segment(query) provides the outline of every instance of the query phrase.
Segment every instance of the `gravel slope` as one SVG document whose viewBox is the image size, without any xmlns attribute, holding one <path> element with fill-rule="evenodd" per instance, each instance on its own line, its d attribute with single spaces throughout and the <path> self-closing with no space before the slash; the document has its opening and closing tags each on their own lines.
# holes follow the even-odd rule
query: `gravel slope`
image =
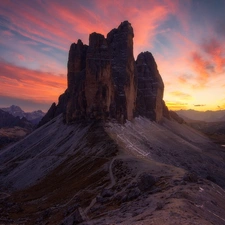
<svg viewBox="0 0 225 225">
<path fill-rule="evenodd" d="M 214 144 L 206 137 L 187 126 L 165 120 L 161 125 L 142 118 L 137 118 L 132 122 L 127 122 L 124 126 L 110 122 L 106 124 L 97 123 L 64 125 L 62 121 L 62 116 L 59 116 L 37 130 L 18 143 L 6 149 L 0 153 L 0 178 L 2 182 L 0 188 L 0 224 L 88 224 L 189 224 L 215 224 L 220 225 L 225 224 L 225 182 L 225 168 L 224 153 L 221 148 Z"/>
</svg>

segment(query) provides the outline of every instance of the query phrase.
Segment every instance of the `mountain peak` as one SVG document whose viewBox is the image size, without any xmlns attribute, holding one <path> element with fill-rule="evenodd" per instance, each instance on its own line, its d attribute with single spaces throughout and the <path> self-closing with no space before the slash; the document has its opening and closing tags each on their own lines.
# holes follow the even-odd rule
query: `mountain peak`
<svg viewBox="0 0 225 225">
<path fill-rule="evenodd" d="M 23 110 L 18 106 L 16 105 L 12 105 L 8 108 L 14 109 L 18 109 Z"/>
<path fill-rule="evenodd" d="M 134 34 L 132 26 L 128 21 L 124 21 L 118 27 L 113 29 L 105 36 L 95 32 L 89 35 L 89 45 L 84 45 L 82 41 L 78 40 L 77 44 L 73 43 L 70 47 L 68 61 L 68 75 L 67 73 L 68 87 L 64 94 L 60 96 L 58 106 L 51 108 L 51 113 L 47 113 L 43 121 L 48 121 L 62 112 L 64 116 L 64 120 L 68 123 L 79 120 L 102 120 L 115 119 L 122 124 L 127 120 L 131 120 L 135 117 L 141 115 L 158 122 L 162 120 L 164 107 L 165 105 L 163 99 L 164 85 L 161 77 L 158 71 L 154 58 L 150 52 L 144 52 L 139 55 L 136 62 L 134 59 L 133 52 L 133 40 Z"/>
</svg>

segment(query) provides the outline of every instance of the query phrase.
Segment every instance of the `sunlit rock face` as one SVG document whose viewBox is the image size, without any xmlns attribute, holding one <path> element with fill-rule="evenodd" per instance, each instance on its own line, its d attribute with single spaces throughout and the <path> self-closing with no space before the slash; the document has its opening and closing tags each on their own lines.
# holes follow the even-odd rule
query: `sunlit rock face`
<svg viewBox="0 0 225 225">
<path fill-rule="evenodd" d="M 46 122 L 60 113 L 64 113 L 64 120 L 68 123 L 81 120 L 102 120 L 115 119 L 122 124 L 127 120 L 131 120 L 136 116 L 143 116 L 158 122 L 162 120 L 166 108 L 163 99 L 164 84 L 158 71 L 156 63 L 151 53 L 145 52 L 140 54 L 135 62 L 133 54 L 133 42 L 134 34 L 132 26 L 128 21 L 123 21 L 117 29 L 111 30 L 105 38 L 102 34 L 94 33 L 90 34 L 89 39 L 89 45 L 84 45 L 81 40 L 71 45 L 68 60 L 68 73 L 67 77 L 68 85 L 67 89 L 64 94 L 60 96 L 58 105 L 51 108 L 51 113 L 46 113 L 51 117 L 42 119 Z"/>
<path fill-rule="evenodd" d="M 143 116 L 151 119 L 158 122 L 162 119 L 163 115 L 164 104 L 163 99 L 164 85 L 161 77 L 158 71 L 156 62 L 155 62 L 154 58 L 150 52 L 143 52 L 138 55 L 136 63 L 138 74 L 138 80 L 137 103 L 137 108 L 136 106 L 137 115 Z"/>
</svg>

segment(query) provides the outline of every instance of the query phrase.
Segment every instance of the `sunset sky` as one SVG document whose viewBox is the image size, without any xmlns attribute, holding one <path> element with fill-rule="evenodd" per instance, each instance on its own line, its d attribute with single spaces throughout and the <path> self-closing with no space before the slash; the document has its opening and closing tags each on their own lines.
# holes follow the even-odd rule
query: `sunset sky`
<svg viewBox="0 0 225 225">
<path fill-rule="evenodd" d="M 168 107 L 174 110 L 180 109 L 213 110 L 225 109 L 225 0 L 92 0 L 0 0 L 0 107 L 5 107 L 13 104 L 21 106 L 26 112 L 39 109 L 47 111 L 52 102 L 58 102 L 58 96 L 66 90 L 66 83 L 68 51 L 71 44 L 79 39 L 88 44 L 89 33 L 96 32 L 106 35 L 112 28 L 117 28 L 122 21 L 127 20 L 131 23 L 134 29 L 134 58 L 142 51 L 150 51 L 154 56 L 165 85 L 164 98 Z"/>
</svg>

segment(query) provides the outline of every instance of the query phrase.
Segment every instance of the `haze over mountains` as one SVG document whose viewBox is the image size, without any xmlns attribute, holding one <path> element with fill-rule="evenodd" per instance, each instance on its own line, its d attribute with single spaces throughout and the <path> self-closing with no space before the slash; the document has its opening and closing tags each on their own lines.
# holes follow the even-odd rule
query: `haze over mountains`
<svg viewBox="0 0 225 225">
<path fill-rule="evenodd" d="M 192 110 L 180 110 L 175 112 L 190 126 L 199 131 L 200 131 L 209 137 L 217 143 L 223 145 L 224 147 L 225 143 L 225 110 L 211 111 L 206 111 L 204 112 Z"/>
<path fill-rule="evenodd" d="M 14 142 L 19 140 L 28 134 L 32 132 L 35 127 L 39 122 L 45 114 L 40 110 L 39 110 L 32 112 L 25 112 L 18 106 L 12 105 L 12 106 L 5 108 L 1 108 L 0 111 L 0 148 L 1 148 L 6 145 Z"/>
<path fill-rule="evenodd" d="M 54 102 L 39 124 L 39 128 L 17 143 L 0 151 L 0 178 L 2 182 L 0 189 L 0 223 L 11 224 L 62 224 L 66 225 L 79 224 L 87 225 L 96 224 L 171 224 L 212 224 L 223 225 L 225 220 L 225 153 L 223 148 L 215 144 L 207 137 L 186 125 L 176 113 L 169 112 L 163 100 L 164 85 L 153 56 L 150 52 L 140 53 L 135 61 L 133 55 L 133 29 L 129 21 L 123 21 L 118 28 L 111 30 L 105 38 L 102 34 L 92 33 L 89 39 L 89 45 L 84 45 L 81 40 L 71 45 L 68 60 L 68 86 L 64 94 L 59 97 L 58 105 Z"/>
<path fill-rule="evenodd" d="M 180 110 L 176 111 L 177 114 L 183 118 L 187 120 L 195 120 L 209 122 L 214 122 L 225 121 L 225 110 L 211 111 L 209 110 L 204 112 L 200 111 L 193 110 L 189 109 L 190 110 Z"/>
<path fill-rule="evenodd" d="M 12 105 L 9 107 L 2 108 L 0 109 L 6 112 L 7 112 L 15 117 L 19 117 L 21 120 L 23 117 L 25 118 L 29 121 L 33 123 L 35 125 L 39 123 L 42 118 L 45 114 L 45 113 L 40 110 L 35 111 L 31 112 L 24 112 L 20 107 L 15 105 Z"/>
</svg>

